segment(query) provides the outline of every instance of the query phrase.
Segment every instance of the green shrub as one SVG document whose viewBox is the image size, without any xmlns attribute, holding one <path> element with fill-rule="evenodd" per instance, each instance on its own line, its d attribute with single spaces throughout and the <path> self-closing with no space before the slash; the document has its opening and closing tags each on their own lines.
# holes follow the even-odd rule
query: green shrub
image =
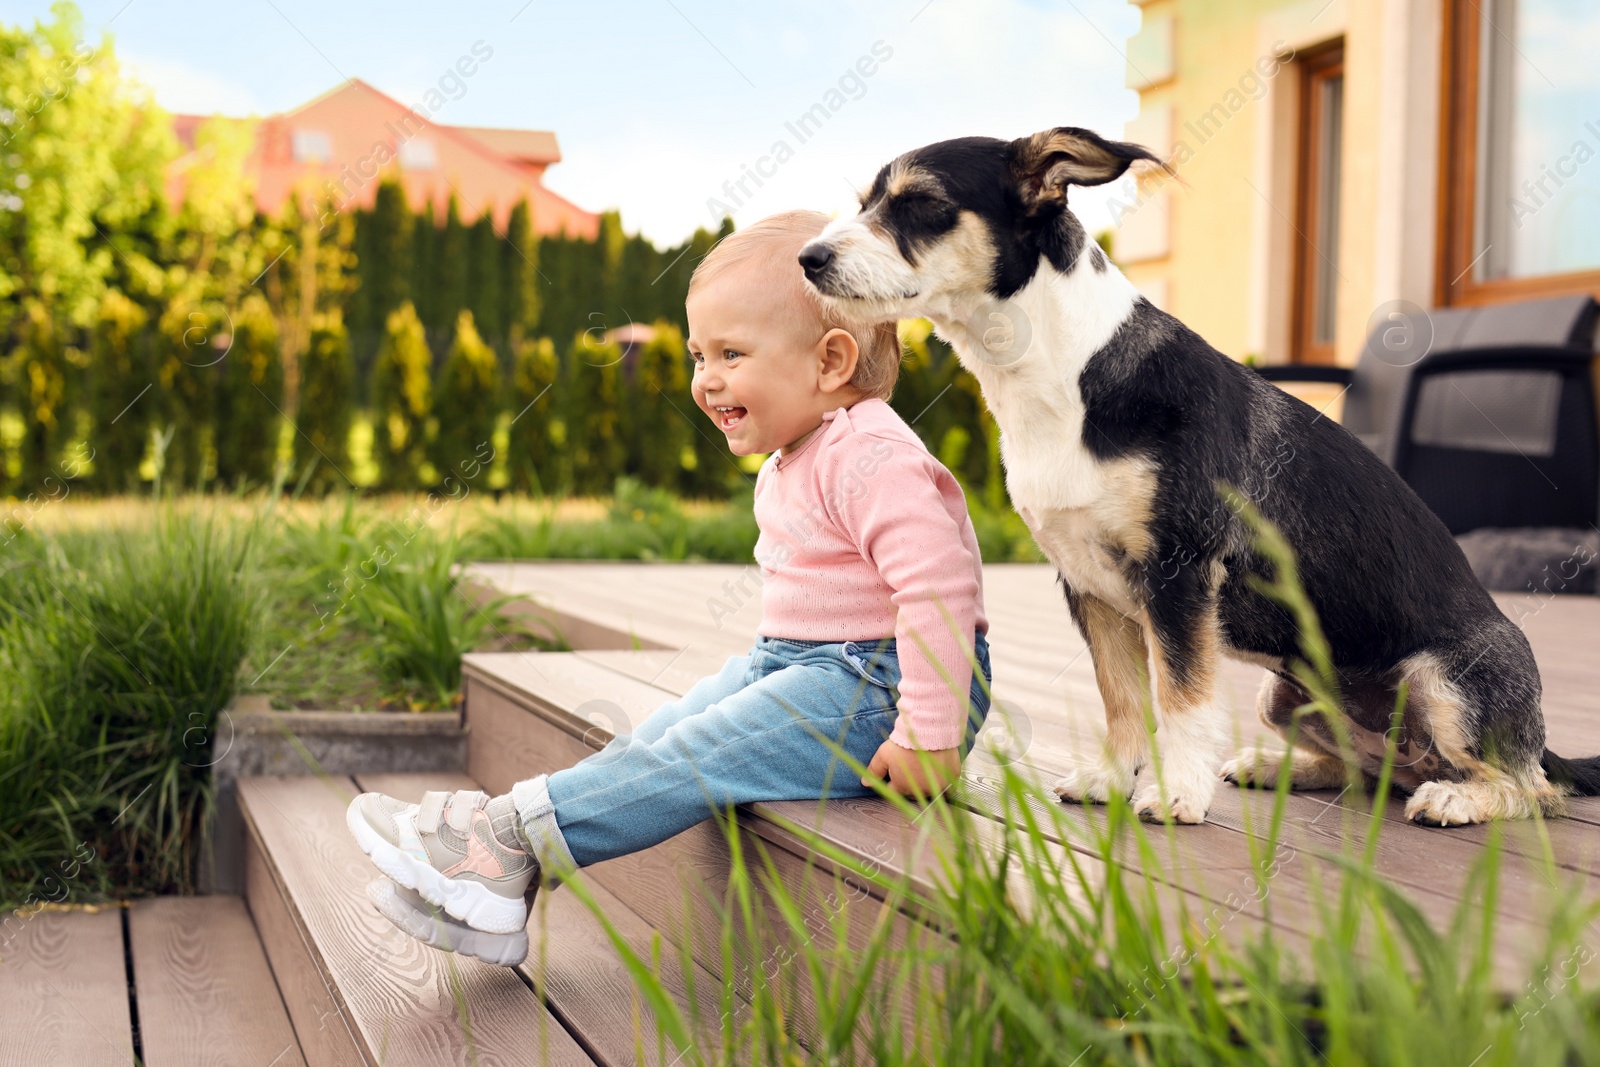
<svg viewBox="0 0 1600 1067">
<path fill-rule="evenodd" d="M 23 427 L 19 481 L 20 496 L 43 492 L 46 481 L 54 477 L 70 432 L 67 401 L 67 367 L 60 329 L 44 303 L 30 301 L 23 309 L 20 326 L 20 343 L 14 356 L 18 407 Z"/>
<path fill-rule="evenodd" d="M 215 414 L 216 474 L 222 485 L 234 489 L 271 484 L 276 473 L 284 384 L 277 325 L 264 298 L 251 293 L 234 313 L 231 345 L 220 365 Z"/>
<path fill-rule="evenodd" d="M 425 331 L 409 299 L 387 316 L 384 338 L 377 354 L 371 378 L 374 457 L 379 469 L 379 488 L 393 491 L 419 488 L 421 465 L 426 459 L 424 434 L 432 406 L 431 385 L 432 355 L 427 344 Z"/>
<path fill-rule="evenodd" d="M 410 705 L 415 709 L 450 708 L 460 699 L 462 656 L 500 638 L 509 642 L 520 632 L 502 609 L 513 598 L 502 595 L 489 597 L 477 604 L 453 574 L 459 559 L 459 542 L 455 535 L 439 536 L 425 530 L 377 569 L 375 575 L 350 600 L 354 620 L 374 641 L 375 661 L 382 678 L 397 690 L 414 695 Z"/>
<path fill-rule="evenodd" d="M 100 302 L 90 340 L 89 393 L 93 427 L 94 469 L 93 479 L 96 489 L 108 493 L 131 492 L 140 485 L 140 469 L 148 444 L 154 401 L 147 393 L 151 374 L 147 311 L 115 289 L 107 289 Z"/>
<path fill-rule="evenodd" d="M 700 429 L 715 432 L 694 402 L 689 387 L 689 360 L 682 333 L 668 321 L 656 321 L 654 338 L 640 348 L 629 387 L 625 415 L 620 424 L 627 446 L 626 470 L 647 485 L 677 491 L 683 488 L 686 452 L 693 463 L 693 439 L 696 435 L 695 419 L 702 423 Z"/>
<path fill-rule="evenodd" d="M 209 800 L 209 766 L 217 756 L 218 715 L 232 696 L 260 595 L 252 565 L 252 527 L 167 511 L 154 523 L 124 530 L 83 532 L 45 540 L 26 533 L 11 542 L 0 577 L 0 710 L 0 904 L 91 898 L 105 893 L 192 892 L 200 829 Z"/>
<path fill-rule="evenodd" d="M 301 356 L 299 398 L 294 445 L 296 479 L 302 479 L 310 493 L 323 493 L 351 485 L 345 472 L 349 465 L 349 438 L 353 415 L 354 368 L 348 334 L 338 313 L 317 314 L 306 352 Z"/>
<path fill-rule="evenodd" d="M 615 479 L 623 473 L 626 455 L 621 433 L 621 405 L 623 398 L 620 345 L 595 339 L 590 333 L 577 334 L 563 366 L 563 381 L 558 388 L 565 439 L 562 443 L 571 465 L 571 492 L 578 495 L 602 495 L 610 492 Z"/>
<path fill-rule="evenodd" d="M 493 437 L 502 402 L 499 385 L 499 365 L 494 351 L 479 337 L 471 311 L 464 310 L 457 316 L 454 338 L 439 377 L 435 399 L 436 430 L 433 443 L 433 463 L 442 486 L 453 495 L 462 483 L 470 484 L 486 474 L 494 456 Z"/>
<path fill-rule="evenodd" d="M 511 489 L 545 496 L 561 483 L 557 452 L 551 438 L 551 421 L 555 406 L 555 386 L 560 368 L 553 344 L 548 338 L 519 341 L 514 348 L 512 421 L 508 433 Z"/>
</svg>

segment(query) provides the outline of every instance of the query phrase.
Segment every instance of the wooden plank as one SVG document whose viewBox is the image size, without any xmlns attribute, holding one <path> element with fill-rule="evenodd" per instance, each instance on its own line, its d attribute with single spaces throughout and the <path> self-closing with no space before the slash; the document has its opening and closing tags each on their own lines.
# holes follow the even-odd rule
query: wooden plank
<svg viewBox="0 0 1600 1067">
<path fill-rule="evenodd" d="M 239 790 L 242 811 L 316 967 L 341 1004 L 341 1012 L 364 1060 L 388 1065 L 462 1063 L 503 1064 L 534 1062 L 582 1067 L 593 1063 L 512 970 L 435 952 L 421 945 L 376 913 L 365 899 L 364 886 L 379 874 L 352 839 L 345 824 L 345 809 L 356 791 L 348 778 L 241 779 Z"/>
<path fill-rule="evenodd" d="M 302 930 L 295 921 L 260 844 L 253 834 L 246 833 L 244 863 L 246 900 L 306 1062 L 321 1067 L 363 1067 L 367 1063 L 338 993 L 321 971 Z"/>
<path fill-rule="evenodd" d="M 518 968 L 536 990 L 542 990 L 551 1009 L 597 1061 L 610 1067 L 643 1063 L 636 1054 L 639 1047 L 655 1051 L 656 1015 L 638 996 L 636 985 L 600 919 L 569 890 L 538 893 L 529 921 L 529 959 Z M 649 961 L 653 937 L 662 936 L 661 980 L 687 1019 L 690 1000 L 682 964 L 672 940 L 659 932 L 603 886 L 591 881 L 586 886 L 607 920 L 636 954 Z M 405 799 L 419 798 L 426 789 L 479 789 L 475 780 L 465 775 L 387 774 L 357 776 L 358 787 Z M 701 1004 L 717 1004 L 721 982 L 700 964 L 691 964 L 696 994 Z M 719 1030 L 714 1019 L 701 1019 L 701 1048 L 714 1047 Z M 666 1059 L 670 1061 L 678 1050 L 670 1049 Z"/>
<path fill-rule="evenodd" d="M 868 888 L 837 876 L 830 863 L 814 855 L 790 832 L 770 823 L 758 835 L 752 828 L 762 821 L 759 815 L 741 808 L 740 844 L 756 877 L 758 900 L 768 919 L 774 942 L 761 951 L 741 943 L 732 980 L 735 991 L 748 999 L 757 967 L 775 973 L 791 963 L 795 937 L 835 943 L 832 916 L 850 903 L 844 942 L 850 952 L 864 949 L 883 904 Z M 723 830 L 708 820 L 655 847 L 583 868 L 583 878 L 606 889 L 672 943 L 689 946 L 692 958 L 714 974 L 722 974 L 720 903 L 728 898 L 731 855 Z M 584 722 L 572 715 L 560 726 L 560 699 L 522 693 L 513 701 L 510 686 L 488 684 L 484 656 L 474 656 L 464 672 L 467 712 L 474 737 L 493 740 L 469 747 L 469 773 L 494 793 L 507 791 L 516 780 L 569 766 L 593 750 L 573 733 Z M 790 931 L 767 895 L 767 863 L 805 918 L 807 934 Z M 799 981 L 795 1024 L 802 1035 L 815 1026 L 816 1013 L 809 982 Z M 889 916 L 891 943 L 898 948 L 910 937 L 928 936 L 926 929 L 903 912 Z M 627 701 L 641 700 L 640 683 L 620 675 L 607 682 L 595 676 L 599 689 Z M 586 672 L 599 670 L 568 655 L 570 664 L 540 672 L 569 685 Z"/>
<path fill-rule="evenodd" d="M 142 1050 L 146 1067 L 248 1067 L 304 1065 L 292 1028 L 255 929 L 241 899 L 230 895 L 199 897 L 169 897 L 140 901 L 130 906 L 129 937 L 138 1001 Z"/>
<path fill-rule="evenodd" d="M 134 1056 L 120 907 L 113 905 L 93 910 L 52 910 L 7 914 L 0 922 L 4 940 L 0 942 L 0 1066 L 33 1067 L 45 1064 L 132 1066 Z"/>
</svg>

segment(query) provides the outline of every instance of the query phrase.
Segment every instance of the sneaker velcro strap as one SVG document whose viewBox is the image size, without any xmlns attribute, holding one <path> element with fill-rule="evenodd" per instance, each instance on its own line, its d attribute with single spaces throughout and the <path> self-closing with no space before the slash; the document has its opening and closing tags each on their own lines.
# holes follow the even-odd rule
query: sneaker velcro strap
<svg viewBox="0 0 1600 1067">
<path fill-rule="evenodd" d="M 418 807 L 416 818 L 416 825 L 419 832 L 436 834 L 447 803 L 453 794 L 447 791 L 429 791 L 424 793 Z"/>
<path fill-rule="evenodd" d="M 474 811 L 489 800 L 488 795 L 480 790 L 459 790 L 454 793 L 445 809 L 445 817 L 450 826 L 459 833 L 465 834 L 470 831 Z"/>
</svg>

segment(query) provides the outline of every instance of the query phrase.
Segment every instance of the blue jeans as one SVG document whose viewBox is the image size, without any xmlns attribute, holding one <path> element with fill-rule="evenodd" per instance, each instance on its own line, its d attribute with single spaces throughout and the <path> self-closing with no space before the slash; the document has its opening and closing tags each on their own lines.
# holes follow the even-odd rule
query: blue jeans
<svg viewBox="0 0 1600 1067">
<path fill-rule="evenodd" d="M 900 672 L 893 639 L 827 643 L 760 637 L 748 655 L 731 657 L 717 675 L 700 680 L 685 696 L 656 708 L 632 734 L 620 734 L 602 749 L 572 767 L 517 783 L 512 794 L 548 886 L 558 885 L 564 872 L 653 847 L 729 806 L 751 802 L 870 796 L 872 792 L 823 739 L 827 738 L 865 767 L 894 727 Z M 988 711 L 991 671 L 986 638 L 977 633 L 974 652 L 978 665 L 970 689 L 971 713 L 961 750 L 966 754 Z"/>
</svg>

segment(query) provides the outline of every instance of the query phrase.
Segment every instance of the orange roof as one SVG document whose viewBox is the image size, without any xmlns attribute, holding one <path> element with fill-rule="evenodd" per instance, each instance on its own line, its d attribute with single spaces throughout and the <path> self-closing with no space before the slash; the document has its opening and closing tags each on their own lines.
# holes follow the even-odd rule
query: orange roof
<svg viewBox="0 0 1600 1067">
<path fill-rule="evenodd" d="M 561 157 L 554 132 L 547 131 L 483 127 L 455 126 L 450 128 L 478 140 L 505 157 L 522 162 L 549 165 L 560 161 Z"/>
<path fill-rule="evenodd" d="M 434 122 L 424 106 L 409 107 L 355 78 L 296 108 L 257 122 L 257 146 L 247 164 L 259 211 L 275 215 L 291 195 L 333 195 L 341 207 L 370 207 L 382 180 L 398 178 L 414 211 L 432 203 L 436 218 L 442 218 L 451 195 L 457 197 L 464 220 L 491 212 L 497 227 L 503 228 L 513 206 L 528 199 L 536 232 L 595 238 L 600 218 L 542 186 L 543 169 L 561 159 L 554 132 L 450 126 Z M 168 196 L 176 204 L 183 198 L 184 173 L 193 162 L 194 136 L 203 116 L 175 115 L 174 131 L 189 151 L 168 170 Z"/>
</svg>

